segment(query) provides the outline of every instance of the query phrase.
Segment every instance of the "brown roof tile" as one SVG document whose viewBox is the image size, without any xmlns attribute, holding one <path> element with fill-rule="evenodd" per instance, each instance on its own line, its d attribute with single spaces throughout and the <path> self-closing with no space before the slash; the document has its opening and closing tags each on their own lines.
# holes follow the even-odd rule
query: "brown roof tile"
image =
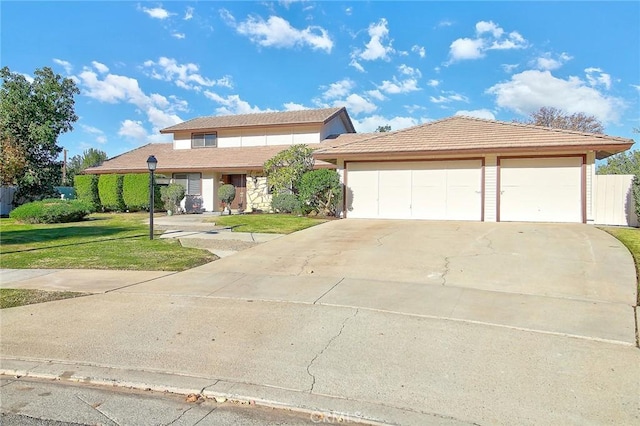
<svg viewBox="0 0 640 426">
<path fill-rule="evenodd" d="M 474 152 L 507 151 L 546 148 L 589 148 L 599 151 L 599 157 L 604 157 L 627 149 L 635 142 L 630 139 L 529 125 L 480 119 L 461 116 L 456 116 L 401 130 L 385 133 L 375 133 L 364 139 L 358 139 L 316 151 L 315 157 L 321 159 L 334 159 L 338 157 L 352 157 L 365 154 L 396 155 L 422 153 Z"/>
<path fill-rule="evenodd" d="M 107 160 L 102 165 L 87 169 L 86 173 L 92 174 L 138 172 L 147 172 L 147 159 L 150 155 L 154 155 L 158 161 L 157 172 L 168 171 L 213 170 L 223 171 L 228 170 L 261 170 L 264 162 L 278 153 L 290 147 L 290 145 L 264 146 L 228 148 L 206 148 L 173 150 L 173 143 L 151 143 Z M 316 160 L 316 167 L 335 167 L 327 162 Z M 309 144 L 308 147 L 317 148 L 321 144 Z"/>
<path fill-rule="evenodd" d="M 184 130 L 195 130 L 232 128 L 252 126 L 262 126 L 281 125 L 325 123 L 340 113 L 344 113 L 348 122 L 346 125 L 354 132 L 353 125 L 344 107 L 338 107 L 334 108 L 314 109 L 278 112 L 271 112 L 221 116 L 210 116 L 200 117 L 162 129 L 160 133 L 171 133 Z"/>
</svg>

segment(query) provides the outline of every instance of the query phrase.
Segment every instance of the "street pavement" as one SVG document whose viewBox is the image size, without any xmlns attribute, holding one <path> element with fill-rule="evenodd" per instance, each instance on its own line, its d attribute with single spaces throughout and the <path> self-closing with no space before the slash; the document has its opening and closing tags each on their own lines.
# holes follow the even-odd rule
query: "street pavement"
<svg viewBox="0 0 640 426">
<path fill-rule="evenodd" d="M 0 371 L 6 374 L 236 399 L 272 407 L 289 407 L 302 412 L 341 413 L 363 421 L 397 424 L 633 424 L 640 422 L 640 351 L 637 346 L 635 267 L 628 251 L 610 235 L 586 225 L 452 223 L 338 220 L 265 243 L 192 270 L 149 278 L 139 277 L 103 286 L 91 296 L 3 310 Z M 65 273 L 72 288 L 89 289 L 92 281 L 72 280 L 73 271 L 36 272 L 21 279 L 16 271 L 1 271 L 2 286 L 65 281 Z M 102 281 L 118 272 L 100 271 Z M 13 273 L 13 282 L 4 282 Z"/>
</svg>

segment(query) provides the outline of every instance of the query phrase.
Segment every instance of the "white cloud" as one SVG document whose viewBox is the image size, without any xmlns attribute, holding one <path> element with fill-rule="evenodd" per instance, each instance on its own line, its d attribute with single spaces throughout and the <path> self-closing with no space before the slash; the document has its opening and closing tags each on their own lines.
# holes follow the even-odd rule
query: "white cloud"
<svg viewBox="0 0 640 426">
<path fill-rule="evenodd" d="M 184 33 L 174 32 L 170 34 L 172 35 L 171 36 L 177 39 L 185 39 L 186 37 L 186 35 Z"/>
<path fill-rule="evenodd" d="M 194 10 L 194 8 L 190 6 L 186 8 L 185 14 L 183 19 L 185 20 L 189 20 L 193 18 Z"/>
<path fill-rule="evenodd" d="M 138 142 L 144 142 L 148 139 L 147 132 L 143 125 L 141 121 L 136 121 L 128 119 L 122 122 L 119 130 L 117 134 L 126 138 L 131 139 Z"/>
<path fill-rule="evenodd" d="M 227 87 L 232 87 L 230 76 L 225 76 L 220 79 L 216 80 L 209 79 L 199 74 L 199 65 L 192 63 L 179 64 L 174 58 L 160 57 L 157 62 L 150 60 L 145 61 L 143 65 L 148 69 L 152 78 L 165 81 L 172 81 L 179 87 L 189 90 L 200 91 L 202 86 L 208 87 L 212 87 L 216 85 Z"/>
<path fill-rule="evenodd" d="M 437 25 L 437 27 L 448 27 L 453 25 L 453 22 L 448 20 L 441 20 Z"/>
<path fill-rule="evenodd" d="M 519 66 L 519 64 L 502 64 L 501 66 L 502 68 L 505 72 L 510 74 L 511 73 L 516 70 Z"/>
<path fill-rule="evenodd" d="M 640 85 L 637 85 L 631 84 L 631 88 L 632 87 L 639 91 L 640 93 Z"/>
<path fill-rule="evenodd" d="M 416 53 L 422 58 L 424 58 L 426 55 L 426 51 L 424 47 L 417 45 L 413 45 L 411 49 L 412 52 Z"/>
<path fill-rule="evenodd" d="M 92 135 L 95 137 L 95 141 L 100 144 L 104 144 L 108 141 L 103 131 L 95 127 L 83 124 L 80 124 L 80 128 L 87 133 Z"/>
<path fill-rule="evenodd" d="M 135 106 L 146 115 L 155 133 L 162 128 L 184 121 L 174 112 L 186 110 L 187 103 L 174 97 L 167 98 L 158 94 L 146 95 L 139 86 L 138 81 L 133 78 L 109 73 L 101 76 L 89 68 L 85 68 L 76 78 L 82 90 L 82 94 L 102 102 L 114 103 L 126 102 Z M 132 124 L 128 124 L 129 129 Z"/>
<path fill-rule="evenodd" d="M 372 115 L 360 119 L 352 118 L 353 125 L 359 133 L 365 133 L 374 132 L 379 126 L 390 125 L 393 132 L 394 131 L 410 127 L 430 121 L 428 118 L 419 118 L 398 116 L 389 118 L 379 115 Z"/>
<path fill-rule="evenodd" d="M 592 87 L 600 85 L 604 86 L 608 91 L 611 86 L 611 78 L 609 74 L 603 72 L 603 69 L 591 67 L 584 70 L 585 71 L 587 80 Z"/>
<path fill-rule="evenodd" d="M 560 68 L 562 65 L 573 58 L 564 52 L 554 58 L 550 52 L 546 52 L 541 56 L 536 59 L 534 65 L 538 69 L 551 71 Z"/>
<path fill-rule="evenodd" d="M 172 14 L 165 9 L 161 7 L 149 8 L 143 7 L 139 10 L 141 10 L 145 13 L 152 18 L 157 19 L 163 20 L 169 18 Z"/>
<path fill-rule="evenodd" d="M 483 58 L 486 54 L 486 51 L 493 50 L 499 50 L 522 49 L 528 47 L 528 42 L 521 34 L 516 31 L 512 31 L 507 33 L 500 27 L 491 21 L 480 21 L 475 25 L 476 33 L 476 38 L 460 38 L 453 41 L 450 46 L 448 65 L 457 61 Z"/>
<path fill-rule="evenodd" d="M 544 106 L 558 108 L 569 113 L 583 112 L 588 115 L 592 115 L 604 123 L 617 122 L 625 105 L 621 99 L 605 95 L 593 87 L 588 86 L 584 81 L 577 77 L 571 76 L 566 80 L 555 77 L 548 71 L 529 70 L 521 73 L 512 75 L 510 80 L 491 86 L 486 92 L 495 96 L 497 105 L 514 111 L 522 115 L 526 115 Z"/>
<path fill-rule="evenodd" d="M 338 98 L 343 97 L 350 93 L 355 86 L 355 84 L 352 80 L 344 79 L 337 82 L 332 83 L 328 86 L 321 86 L 321 89 L 326 89 L 322 96 L 325 99 L 334 99 Z"/>
<path fill-rule="evenodd" d="M 375 111 L 377 108 L 377 106 L 368 100 L 357 94 L 351 94 L 343 100 L 338 100 L 334 101 L 333 106 L 338 107 L 345 106 L 349 112 L 356 115 L 362 113 L 369 113 Z"/>
<path fill-rule="evenodd" d="M 73 67 L 71 63 L 67 61 L 55 58 L 54 57 L 53 62 L 63 67 L 66 73 L 69 74 L 72 72 Z"/>
<path fill-rule="evenodd" d="M 380 59 L 389 61 L 389 54 L 395 52 L 391 45 L 392 41 L 388 39 L 389 31 L 387 27 L 388 22 L 383 17 L 379 22 L 370 24 L 368 31 L 370 38 L 369 42 L 365 46 L 365 50 L 354 52 L 354 55 L 363 60 L 370 61 Z"/>
<path fill-rule="evenodd" d="M 440 104 L 454 102 L 470 102 L 466 96 L 453 92 L 441 92 L 444 94 L 437 97 L 431 96 L 429 98 L 432 103 Z"/>
<path fill-rule="evenodd" d="M 330 37 L 328 31 L 321 27 L 317 26 L 309 26 L 304 29 L 299 29 L 295 28 L 286 20 L 277 16 L 271 16 L 265 21 L 262 17 L 250 16 L 245 22 L 237 23 L 234 17 L 228 11 L 223 9 L 220 13 L 222 17 L 227 23 L 235 28 L 238 33 L 246 36 L 253 42 L 263 47 L 291 48 L 299 46 L 308 46 L 315 50 L 323 50 L 330 54 L 333 47 L 333 42 Z"/>
<path fill-rule="evenodd" d="M 109 68 L 105 65 L 101 63 L 96 61 L 92 61 L 91 63 L 94 68 L 99 72 L 102 74 L 107 73 L 109 70 Z"/>
<path fill-rule="evenodd" d="M 244 114 L 266 112 L 272 110 L 263 110 L 256 106 L 252 106 L 247 102 L 241 99 L 239 95 L 231 95 L 224 97 L 206 89 L 203 93 L 208 98 L 223 106 L 216 108 L 216 113 L 222 115 Z"/>
<path fill-rule="evenodd" d="M 491 120 L 495 120 L 495 116 L 490 110 L 486 109 L 479 109 L 475 110 L 461 110 L 457 111 L 454 115 L 459 116 L 465 116 L 478 118 Z"/>
<path fill-rule="evenodd" d="M 353 10 L 353 8 L 352 7 L 349 7 L 345 8 L 345 14 L 349 16 L 352 14 Z"/>
<path fill-rule="evenodd" d="M 378 89 L 374 89 L 376 90 L 370 90 L 365 93 L 372 98 L 376 99 L 381 101 L 387 99 Z"/>
<path fill-rule="evenodd" d="M 410 76 L 414 76 L 418 78 L 422 78 L 422 74 L 419 69 L 410 67 L 404 64 L 401 64 L 398 68 L 398 69 L 402 74 Z"/>
<path fill-rule="evenodd" d="M 392 81 L 385 80 L 378 88 L 379 90 L 388 94 L 394 94 L 407 93 L 420 90 L 418 86 L 417 79 L 413 78 L 409 78 L 401 81 L 394 77 Z"/>
<path fill-rule="evenodd" d="M 305 110 L 309 109 L 309 108 L 301 104 L 296 103 L 292 102 L 288 102 L 288 103 L 283 104 L 285 111 L 292 111 Z"/>
<path fill-rule="evenodd" d="M 430 79 L 427 83 L 427 85 L 431 87 L 435 87 L 439 86 L 440 82 L 439 80 L 434 79 Z"/>
<path fill-rule="evenodd" d="M 482 39 L 461 38 L 452 42 L 450 46 L 450 55 L 451 61 L 455 61 L 480 58 L 484 57 L 483 48 L 484 43 Z"/>
<path fill-rule="evenodd" d="M 359 62 L 354 58 L 350 61 L 349 65 L 355 68 L 359 71 L 361 72 L 365 72 L 365 70 Z"/>
</svg>

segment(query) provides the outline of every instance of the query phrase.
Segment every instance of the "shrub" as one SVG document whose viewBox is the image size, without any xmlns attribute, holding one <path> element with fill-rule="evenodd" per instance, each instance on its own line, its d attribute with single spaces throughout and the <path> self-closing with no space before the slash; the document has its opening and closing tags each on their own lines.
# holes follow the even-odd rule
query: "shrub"
<svg viewBox="0 0 640 426">
<path fill-rule="evenodd" d="M 228 205 L 235 199 L 236 195 L 236 191 L 235 187 L 231 184 L 226 184 L 221 186 L 218 190 L 218 199 L 222 202 Z"/>
<path fill-rule="evenodd" d="M 122 196 L 123 176 L 116 174 L 111 174 L 107 175 L 100 175 L 98 183 L 98 189 L 101 206 L 102 206 L 104 210 L 119 211 L 123 211 L 125 207 L 124 201 Z"/>
<path fill-rule="evenodd" d="M 101 207 L 98 189 L 98 175 L 74 175 L 74 186 L 76 199 L 82 200 L 90 202 L 95 206 L 96 210 Z"/>
<path fill-rule="evenodd" d="M 45 200 L 28 203 L 16 208 L 10 213 L 10 217 L 21 222 L 30 223 L 63 223 L 79 221 L 91 213 L 95 211 L 95 206 L 91 202 L 84 200 L 73 200 L 47 199 Z"/>
<path fill-rule="evenodd" d="M 148 210 L 149 208 L 149 174 L 127 174 L 123 176 L 122 191 L 122 196 L 126 209 L 131 211 Z"/>
<path fill-rule="evenodd" d="M 183 185 L 175 183 L 172 183 L 167 186 L 161 187 L 160 192 L 161 196 L 160 197 L 163 203 L 166 210 L 170 210 L 176 213 L 179 209 L 179 205 L 181 201 L 185 196 L 186 191 Z"/>
<path fill-rule="evenodd" d="M 335 215 L 337 207 L 342 199 L 342 186 L 340 182 L 339 174 L 335 170 L 325 169 L 320 169 L 307 172 L 301 177 L 299 188 L 299 197 L 301 204 L 308 206 L 319 214 L 328 215 Z"/>
<path fill-rule="evenodd" d="M 288 193 L 280 193 L 272 195 L 272 200 L 271 205 L 274 211 L 282 213 L 290 213 L 297 212 L 301 210 L 301 204 L 296 195 Z"/>
</svg>

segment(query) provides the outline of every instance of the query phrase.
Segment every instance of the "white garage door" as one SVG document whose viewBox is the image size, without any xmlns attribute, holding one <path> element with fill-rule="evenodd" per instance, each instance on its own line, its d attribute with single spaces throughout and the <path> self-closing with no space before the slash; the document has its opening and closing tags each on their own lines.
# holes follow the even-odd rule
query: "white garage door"
<svg viewBox="0 0 640 426">
<path fill-rule="evenodd" d="M 351 218 L 380 218 L 448 220 L 482 220 L 482 160 L 456 160 L 451 161 L 401 162 L 360 162 L 347 164 L 347 216 Z"/>
<path fill-rule="evenodd" d="M 582 222 L 582 157 L 560 157 L 552 158 L 500 159 L 500 182 L 499 217 L 500 221 L 566 222 Z"/>
</svg>

